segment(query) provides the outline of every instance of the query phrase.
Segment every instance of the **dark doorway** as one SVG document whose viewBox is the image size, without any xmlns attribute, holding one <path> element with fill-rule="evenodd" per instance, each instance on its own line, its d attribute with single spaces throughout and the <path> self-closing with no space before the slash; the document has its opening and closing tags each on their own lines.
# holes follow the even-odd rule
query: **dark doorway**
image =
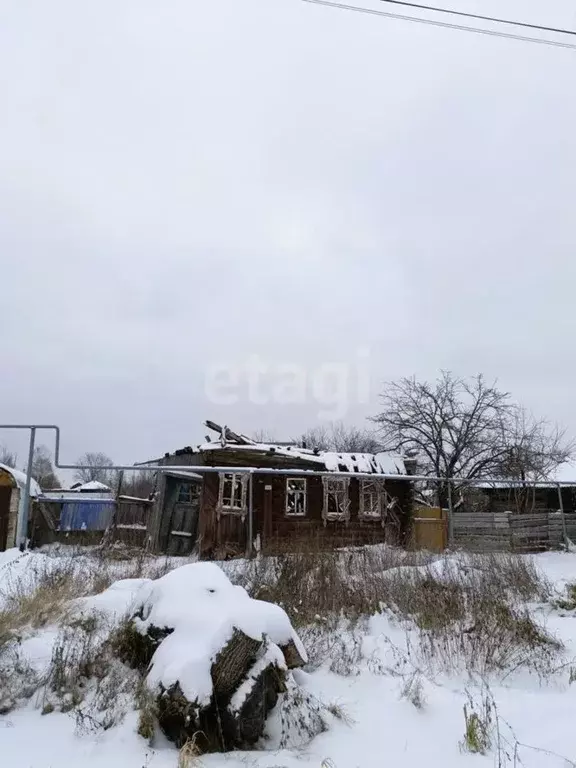
<svg viewBox="0 0 576 768">
<path fill-rule="evenodd" d="M 7 546 L 8 529 L 10 510 L 10 503 L 12 488 L 7 486 L 0 486 L 0 551 L 4 551 Z"/>
</svg>

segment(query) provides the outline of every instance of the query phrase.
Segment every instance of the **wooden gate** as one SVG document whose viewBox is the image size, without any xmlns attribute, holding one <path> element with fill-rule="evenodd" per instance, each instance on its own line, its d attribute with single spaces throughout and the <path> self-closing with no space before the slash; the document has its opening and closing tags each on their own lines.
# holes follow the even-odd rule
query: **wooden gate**
<svg viewBox="0 0 576 768">
<path fill-rule="evenodd" d="M 415 548 L 439 552 L 443 551 L 447 545 L 448 532 L 446 511 L 439 508 L 433 508 L 421 507 L 414 510 L 412 543 Z"/>
<path fill-rule="evenodd" d="M 10 504 L 12 488 L 7 486 L 0 486 L 0 551 L 4 551 L 7 546 L 8 529 L 9 525 L 10 511 Z"/>
</svg>

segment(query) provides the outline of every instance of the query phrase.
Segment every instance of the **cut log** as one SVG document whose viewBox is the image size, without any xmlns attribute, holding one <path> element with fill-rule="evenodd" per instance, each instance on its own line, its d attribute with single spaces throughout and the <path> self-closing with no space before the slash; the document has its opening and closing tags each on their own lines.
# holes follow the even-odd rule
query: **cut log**
<svg viewBox="0 0 576 768">
<path fill-rule="evenodd" d="M 228 699 L 237 688 L 255 662 L 258 653 L 263 645 L 263 641 L 254 639 L 235 629 L 232 637 L 218 654 L 211 668 L 211 675 L 215 694 L 220 700 Z"/>
</svg>

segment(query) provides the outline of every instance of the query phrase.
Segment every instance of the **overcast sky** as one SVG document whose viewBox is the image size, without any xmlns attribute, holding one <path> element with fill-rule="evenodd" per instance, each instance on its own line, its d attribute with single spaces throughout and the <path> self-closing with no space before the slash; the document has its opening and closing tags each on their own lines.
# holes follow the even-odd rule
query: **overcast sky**
<svg viewBox="0 0 576 768">
<path fill-rule="evenodd" d="M 204 418 L 219 420 L 244 433 L 263 428 L 286 440 L 327 415 L 312 387 L 324 365 L 338 363 L 349 377 L 343 420 L 358 423 L 377 411 L 382 380 L 413 374 L 432 379 L 441 367 L 462 374 L 487 373 L 538 414 L 559 420 L 576 434 L 576 52 L 444 30 L 285 0 L 97 0 L 0 0 L 0 315 L 2 320 L 0 422 L 50 421 L 63 428 L 63 458 L 70 462 L 85 450 L 102 450 L 121 462 L 141 461 L 202 439 Z M 451 0 L 454 7 L 576 28 L 573 0 Z M 285 404 L 274 400 L 281 370 L 301 371 L 309 390 L 304 402 Z M 253 355 L 270 368 L 257 403 L 250 401 L 245 369 Z M 226 397 L 215 396 L 205 372 L 222 363 L 229 368 Z M 368 364 L 372 383 L 369 398 L 354 391 L 358 369 Z M 25 452 L 22 439 L 0 431 L 0 441 Z"/>
</svg>

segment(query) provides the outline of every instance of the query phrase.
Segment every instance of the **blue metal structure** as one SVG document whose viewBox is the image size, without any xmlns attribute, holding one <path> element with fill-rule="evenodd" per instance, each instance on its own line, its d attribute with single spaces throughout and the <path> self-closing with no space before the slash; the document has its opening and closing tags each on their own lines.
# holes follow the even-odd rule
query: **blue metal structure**
<svg viewBox="0 0 576 768">
<path fill-rule="evenodd" d="M 60 525 L 59 527 L 60 531 L 105 531 L 111 523 L 115 507 L 115 502 L 110 500 L 79 499 L 76 501 L 63 503 L 61 508 Z"/>
</svg>

